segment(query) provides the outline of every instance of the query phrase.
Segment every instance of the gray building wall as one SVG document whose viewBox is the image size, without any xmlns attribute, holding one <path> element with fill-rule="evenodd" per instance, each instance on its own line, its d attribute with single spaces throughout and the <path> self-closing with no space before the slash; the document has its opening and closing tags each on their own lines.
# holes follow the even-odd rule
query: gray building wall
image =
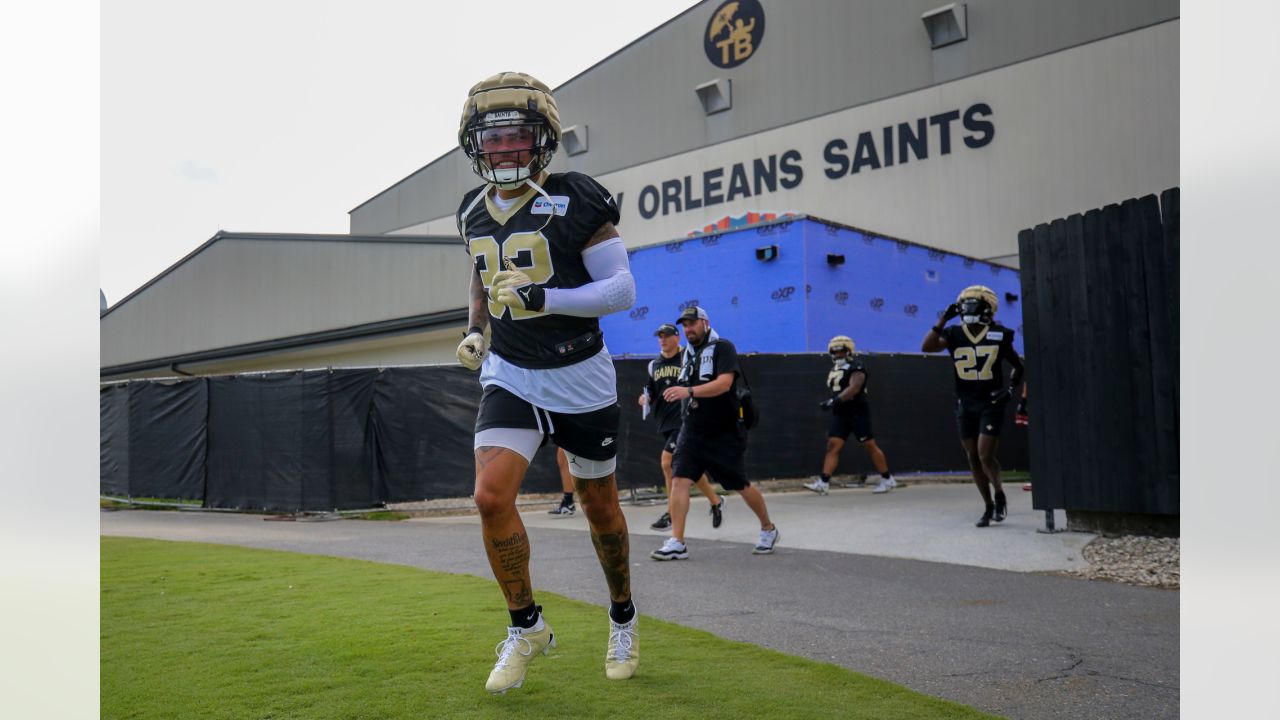
<svg viewBox="0 0 1280 720">
<path fill-rule="evenodd" d="M 335 236 L 221 234 L 101 317 L 101 367 L 106 368 L 317 333 L 457 309 L 464 304 L 468 279 L 467 257 L 454 238 L 351 238 Z M 343 349 L 329 348 L 328 353 L 349 353 L 358 348 L 365 354 L 351 358 L 387 359 L 407 362 L 451 359 L 456 333 L 451 331 L 448 351 L 407 356 L 399 351 L 387 353 L 365 344 Z M 290 363 L 307 358 L 321 366 L 329 365 L 312 352 L 292 350 Z M 403 346 L 409 339 L 386 339 L 385 347 Z M 261 359 L 234 367 L 260 370 Z M 205 364 L 203 372 L 226 364 Z"/>
<path fill-rule="evenodd" d="M 564 126 L 588 125 L 590 152 L 571 158 L 560 152 L 553 170 L 574 169 L 598 176 L 845 109 L 867 104 L 975 75 L 1179 17 L 1177 0 L 1078 0 L 1070 3 L 1045 0 L 975 0 L 967 3 L 969 40 L 932 51 L 919 15 L 944 3 L 937 0 L 760 0 L 768 22 L 759 48 L 747 62 L 733 69 L 716 68 L 703 54 L 702 35 L 719 0 L 707 0 L 650 33 L 555 90 Z M 460 151 L 455 149 L 351 211 L 351 233 L 380 234 L 406 230 L 455 212 L 462 192 L 478 184 Z M 713 78 L 728 78 L 733 84 L 733 110 L 706 117 L 692 88 Z M 828 208 L 804 207 L 798 210 L 830 217 Z M 930 238 L 907 238 L 929 244 Z"/>
</svg>

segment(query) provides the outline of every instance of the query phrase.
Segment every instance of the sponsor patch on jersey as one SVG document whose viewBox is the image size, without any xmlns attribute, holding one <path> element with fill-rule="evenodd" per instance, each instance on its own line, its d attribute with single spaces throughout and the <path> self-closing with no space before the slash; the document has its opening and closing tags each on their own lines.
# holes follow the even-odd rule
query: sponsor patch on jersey
<svg viewBox="0 0 1280 720">
<path fill-rule="evenodd" d="M 1003 336 L 1003 331 L 988 331 L 987 335 L 987 339 L 997 341 L 1002 340 Z"/>
<path fill-rule="evenodd" d="M 567 209 L 570 199 L 568 196 L 550 196 L 550 203 L 547 198 L 541 197 L 535 199 L 531 209 L 531 214 L 552 214 L 562 216 L 567 216 Z"/>
</svg>

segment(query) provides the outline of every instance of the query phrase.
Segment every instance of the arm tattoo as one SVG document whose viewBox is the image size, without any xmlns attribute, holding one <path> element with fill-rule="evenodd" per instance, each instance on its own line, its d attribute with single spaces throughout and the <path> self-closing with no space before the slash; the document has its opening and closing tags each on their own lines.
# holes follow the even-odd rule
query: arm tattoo
<svg viewBox="0 0 1280 720">
<path fill-rule="evenodd" d="M 487 304 L 488 296 L 480 277 L 479 272 L 474 266 L 469 288 L 468 323 L 468 327 L 477 327 L 484 328 L 488 325 L 489 316 Z"/>
<path fill-rule="evenodd" d="M 583 249 L 602 243 L 606 241 L 620 236 L 612 222 L 605 222 L 596 231 L 585 245 Z"/>
</svg>

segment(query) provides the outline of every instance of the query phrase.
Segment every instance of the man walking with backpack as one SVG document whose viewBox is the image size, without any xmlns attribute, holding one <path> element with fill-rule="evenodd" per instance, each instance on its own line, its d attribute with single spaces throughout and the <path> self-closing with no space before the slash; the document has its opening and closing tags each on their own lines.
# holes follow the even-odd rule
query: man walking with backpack
<svg viewBox="0 0 1280 720">
<path fill-rule="evenodd" d="M 770 520 L 763 495 L 749 483 L 744 469 L 747 432 L 741 417 L 738 388 L 743 379 L 735 346 L 712 330 L 705 309 L 694 306 L 686 309 L 678 319 L 688 342 L 680 382 L 662 392 L 666 402 L 683 402 L 684 422 L 676 442 L 670 508 L 672 519 L 672 536 L 650 556 L 659 561 L 686 559 L 688 554 L 684 533 L 690 501 L 689 491 L 694 479 L 709 471 L 726 490 L 738 492 L 760 521 L 761 531 L 753 554 L 771 554 L 779 537 L 778 529 Z"/>
</svg>

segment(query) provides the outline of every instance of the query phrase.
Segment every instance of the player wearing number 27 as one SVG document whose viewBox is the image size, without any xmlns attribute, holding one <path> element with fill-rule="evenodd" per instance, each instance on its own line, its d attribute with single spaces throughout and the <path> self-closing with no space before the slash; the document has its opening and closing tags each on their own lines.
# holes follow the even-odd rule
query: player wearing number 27
<svg viewBox="0 0 1280 720">
<path fill-rule="evenodd" d="M 999 523 L 1007 515 L 1007 501 L 1000 482 L 1000 466 L 996 453 L 1008 401 L 1022 387 L 1023 363 L 1014 346 L 1014 331 L 993 321 L 999 304 L 995 293 L 985 286 L 975 285 L 964 289 L 953 304 L 941 312 L 939 323 L 928 331 L 922 344 L 923 352 L 935 352 L 946 349 L 953 358 L 955 371 L 956 415 L 960 438 L 976 484 L 985 504 L 984 512 L 977 523 L 977 527 L 987 527 L 993 519 Z M 1003 378 L 1002 361 L 1008 361 L 1012 369 L 1008 385 Z M 946 326 L 947 321 L 959 315 L 960 325 Z"/>
<path fill-rule="evenodd" d="M 603 340 L 598 317 L 630 307 L 636 298 L 626 250 L 615 227 L 620 214 L 613 196 L 592 178 L 578 173 L 551 174 L 546 169 L 562 136 L 557 107 L 548 86 L 523 73 L 504 72 L 481 81 L 467 94 L 458 141 L 484 184 L 464 195 L 456 218 L 472 264 L 468 331 L 457 350 L 460 363 L 479 372 L 482 395 L 475 428 L 475 498 L 489 562 L 512 618 L 485 687 L 491 694 L 521 687 L 530 662 L 556 645 L 556 637 L 533 596 L 528 535 L 516 509 L 516 496 L 534 454 L 549 440 L 563 449 L 607 584 L 611 602 L 605 670 L 608 679 L 630 679 L 639 662 L 637 615 L 631 600 L 628 529 L 618 501 L 615 476 L 619 415 L 614 367 Z"/>
</svg>

